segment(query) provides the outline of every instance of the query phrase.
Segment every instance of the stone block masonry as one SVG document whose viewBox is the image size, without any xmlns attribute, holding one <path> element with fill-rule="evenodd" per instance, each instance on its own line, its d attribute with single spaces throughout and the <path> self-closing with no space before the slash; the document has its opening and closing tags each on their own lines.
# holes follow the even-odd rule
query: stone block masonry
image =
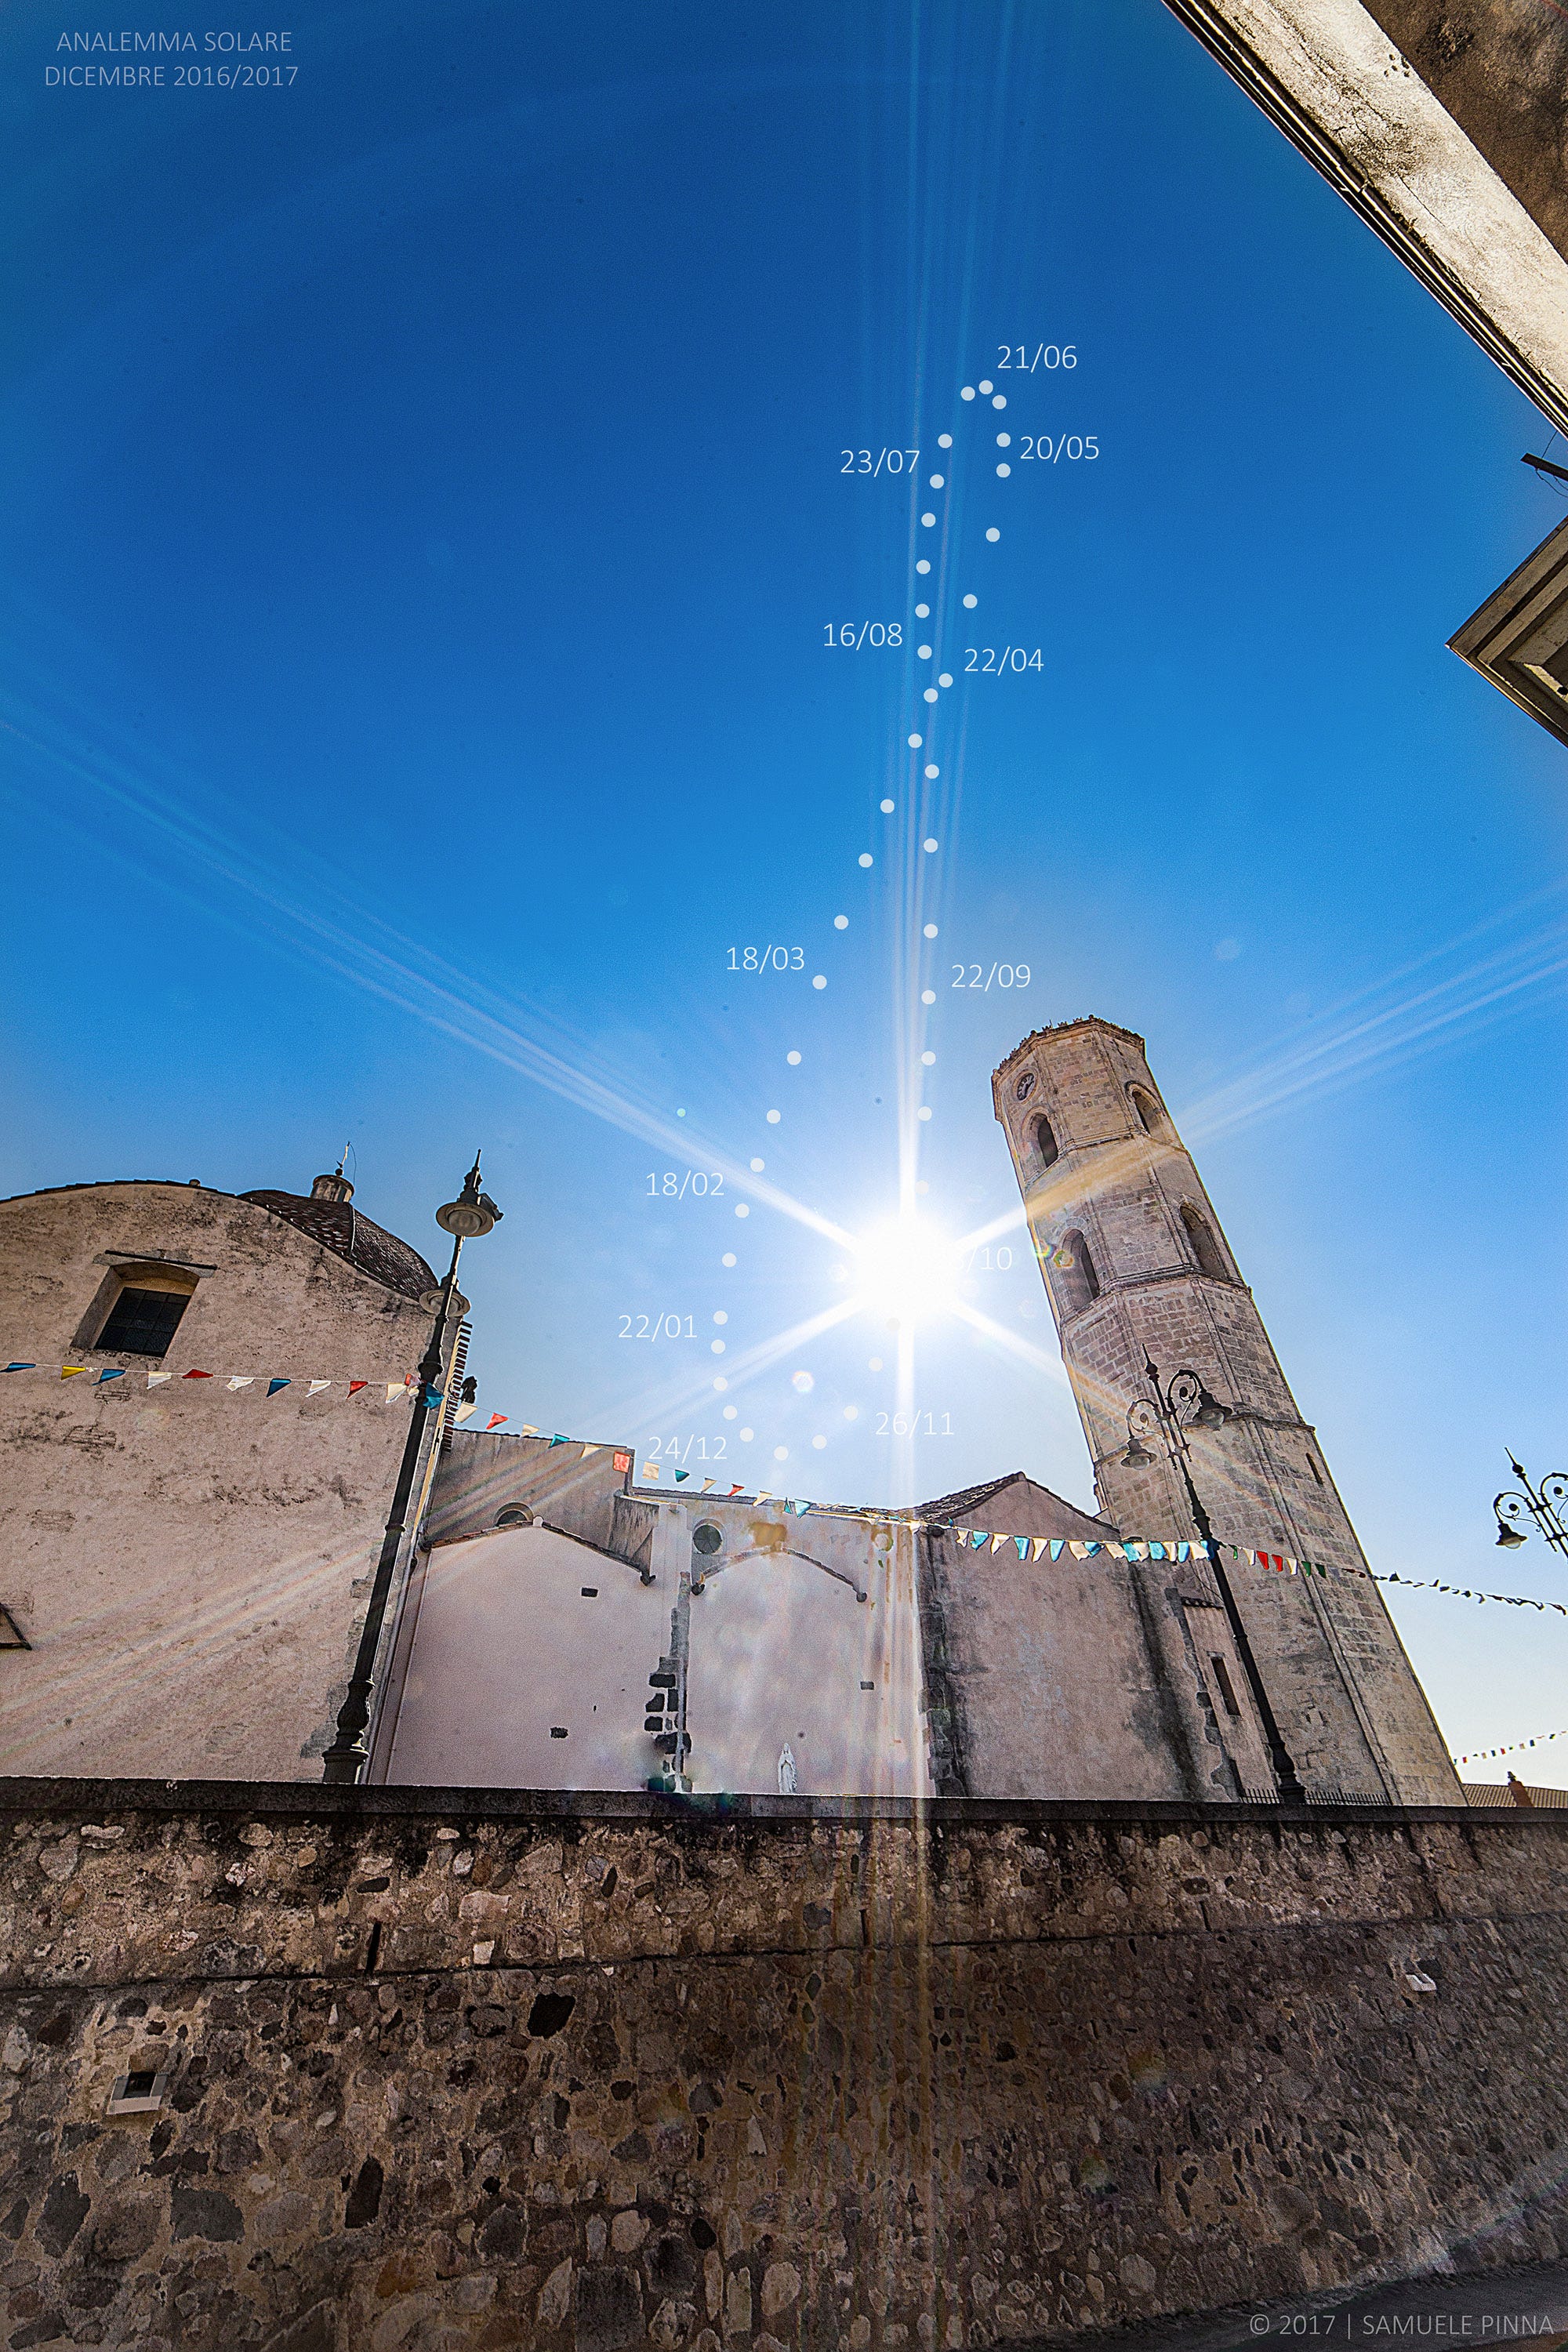
<svg viewBox="0 0 1568 2352">
<path fill-rule="evenodd" d="M 813 2352 L 887 2346 L 952 2352 L 1452 2264 L 1478 2268 L 1568 2253 L 1568 1817 L 1341 1807 L 1293 1817 L 1239 1806 L 757 1799 L 684 1811 L 648 1796 L 78 1780 L 0 1783 L 4 1986 L 0 2034 L 0 2343 L 212 2352 L 447 2352 L 517 2345 L 543 2352 Z M 115 2088 L 163 2099 L 148 2112 L 109 2113 Z"/>
</svg>

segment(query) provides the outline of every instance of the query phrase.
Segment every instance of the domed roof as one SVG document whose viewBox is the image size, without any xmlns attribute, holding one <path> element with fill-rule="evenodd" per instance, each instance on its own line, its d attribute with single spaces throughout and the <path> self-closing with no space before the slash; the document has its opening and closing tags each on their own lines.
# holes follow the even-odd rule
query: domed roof
<svg viewBox="0 0 1568 2352">
<path fill-rule="evenodd" d="M 318 1179 L 318 1192 L 310 1198 L 270 1190 L 252 1190 L 238 1196 L 285 1220 L 312 1240 L 405 1298 L 416 1301 L 438 1286 L 438 1277 L 416 1249 L 356 1212 L 352 1203 L 352 1187 L 342 1181 Z"/>
</svg>

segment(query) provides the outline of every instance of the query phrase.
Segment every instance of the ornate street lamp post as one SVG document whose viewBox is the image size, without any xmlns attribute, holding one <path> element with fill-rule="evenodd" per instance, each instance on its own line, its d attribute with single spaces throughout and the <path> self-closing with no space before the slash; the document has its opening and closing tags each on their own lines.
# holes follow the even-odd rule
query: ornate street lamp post
<svg viewBox="0 0 1568 2352">
<path fill-rule="evenodd" d="M 1535 1488 L 1521 1465 L 1510 1454 L 1510 1467 L 1524 1491 L 1519 1494 L 1506 1489 L 1494 1498 L 1494 1514 L 1498 1522 L 1497 1544 L 1506 1549 L 1513 1549 L 1528 1540 L 1528 1531 L 1517 1525 L 1522 1512 L 1527 1510 L 1548 1544 L 1568 1557 L 1568 1529 L 1562 1516 L 1564 1504 L 1568 1502 L 1568 1474 L 1552 1474 Z"/>
<path fill-rule="evenodd" d="M 355 1785 L 370 1759 L 364 1736 L 369 1723 L 374 1669 L 393 1578 L 405 1531 L 423 1441 L 427 1428 L 426 1412 L 439 1413 L 446 1334 L 452 1309 L 458 1263 L 464 1241 L 489 1234 L 503 1213 L 479 1188 L 479 1158 L 478 1154 L 458 1198 L 436 1211 L 437 1222 L 454 1237 L 450 1264 L 439 1291 L 430 1339 L 417 1371 L 418 1386 L 353 1674 L 337 1720 L 336 1737 L 323 1758 L 323 1779 L 327 1784 Z"/>
<path fill-rule="evenodd" d="M 1212 1566 L 1238 1657 L 1248 1679 L 1282 1803 L 1305 1805 L 1308 1798 L 1274 1715 L 1232 1588 L 1219 1558 L 1219 1547 L 1191 1474 L 1187 1428 L 1219 1429 L 1231 1416 L 1230 1410 L 1214 1397 L 1197 1372 L 1184 1366 L 1163 1388 L 1157 1369 L 1146 1353 L 1144 1368 L 1152 1400 L 1136 1399 L 1127 1412 L 1128 1446 L 1121 1460 L 1128 1469 L 1150 1465 L 1157 1457 L 1147 1450 L 1142 1440 L 1160 1433 L 1180 1473 L 1195 1525 Z"/>
</svg>

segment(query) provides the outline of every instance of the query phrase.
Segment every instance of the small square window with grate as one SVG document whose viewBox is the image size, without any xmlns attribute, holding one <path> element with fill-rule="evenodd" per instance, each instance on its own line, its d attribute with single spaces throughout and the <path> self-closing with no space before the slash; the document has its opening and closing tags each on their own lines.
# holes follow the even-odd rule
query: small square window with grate
<svg viewBox="0 0 1568 2352">
<path fill-rule="evenodd" d="M 94 1345 L 100 1350 L 162 1357 L 167 1350 L 190 1300 L 188 1292 L 144 1289 L 130 1285 L 121 1289 Z"/>
</svg>

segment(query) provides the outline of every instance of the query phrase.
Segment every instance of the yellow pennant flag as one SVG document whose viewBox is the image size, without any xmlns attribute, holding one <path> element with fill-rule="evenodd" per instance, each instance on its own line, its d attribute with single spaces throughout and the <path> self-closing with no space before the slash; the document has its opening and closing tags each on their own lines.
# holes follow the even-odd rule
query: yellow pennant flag
<svg viewBox="0 0 1568 2352">
<path fill-rule="evenodd" d="M 62 1367 L 61 1373 L 62 1380 L 67 1380 L 79 1375 L 86 1370 L 85 1366 L 78 1365 Z"/>
</svg>

